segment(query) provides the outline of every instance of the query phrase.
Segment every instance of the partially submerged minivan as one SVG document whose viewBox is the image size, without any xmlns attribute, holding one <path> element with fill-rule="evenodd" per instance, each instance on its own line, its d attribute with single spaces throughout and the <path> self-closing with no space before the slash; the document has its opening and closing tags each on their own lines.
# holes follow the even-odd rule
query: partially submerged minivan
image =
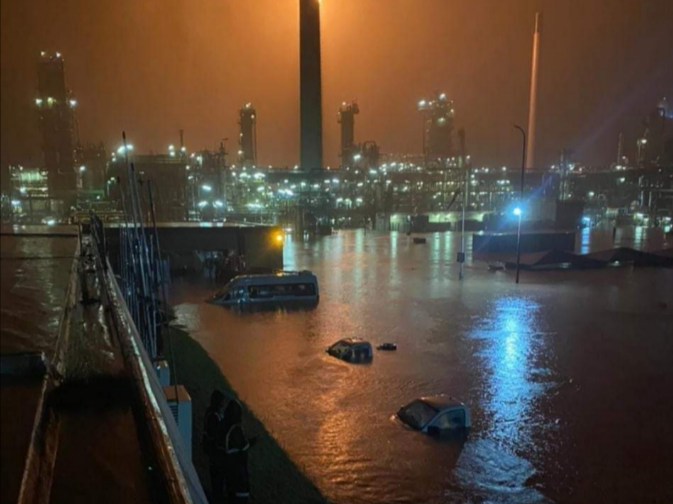
<svg viewBox="0 0 673 504">
<path fill-rule="evenodd" d="M 229 282 L 208 301 L 213 304 L 224 305 L 258 305 L 270 303 L 299 302 L 317 303 L 319 299 L 319 291 L 317 277 L 309 271 L 290 272 L 285 271 L 272 274 L 244 275 L 235 277 Z"/>
</svg>

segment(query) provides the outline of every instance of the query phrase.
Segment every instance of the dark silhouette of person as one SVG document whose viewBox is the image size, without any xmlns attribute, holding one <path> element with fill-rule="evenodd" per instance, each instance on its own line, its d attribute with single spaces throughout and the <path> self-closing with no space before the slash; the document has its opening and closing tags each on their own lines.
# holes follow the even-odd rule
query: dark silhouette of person
<svg viewBox="0 0 673 504">
<path fill-rule="evenodd" d="M 205 454 L 208 458 L 211 484 L 211 504 L 222 504 L 224 500 L 225 470 L 225 439 L 226 433 L 224 420 L 225 416 L 225 396 L 220 390 L 214 390 L 211 395 L 210 404 L 206 411 L 204 419 L 204 426 L 202 442 L 202 447 Z"/>
<path fill-rule="evenodd" d="M 256 442 L 256 438 L 247 439 L 242 426 L 242 406 L 235 398 L 229 402 L 225 411 L 225 418 L 224 422 L 228 429 L 226 434 L 225 445 L 226 454 L 225 461 L 225 477 L 227 493 L 229 503 L 247 503 L 250 495 L 248 465 L 248 451 Z"/>
</svg>

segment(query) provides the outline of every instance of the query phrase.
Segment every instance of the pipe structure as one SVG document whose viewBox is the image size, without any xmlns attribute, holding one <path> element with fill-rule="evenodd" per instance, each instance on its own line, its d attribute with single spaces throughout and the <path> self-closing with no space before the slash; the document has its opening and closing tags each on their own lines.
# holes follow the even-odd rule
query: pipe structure
<svg viewBox="0 0 673 504">
<path fill-rule="evenodd" d="M 535 25 L 535 30 L 533 40 L 533 51 L 532 58 L 531 79 L 528 126 L 528 149 L 526 153 L 526 169 L 530 170 L 534 168 L 535 164 L 536 121 L 537 117 L 537 105 L 538 83 L 540 48 L 541 20 L 541 14 L 536 12 Z"/>
<path fill-rule="evenodd" d="M 319 169 L 323 168 L 322 121 L 321 49 L 320 16 L 320 0 L 299 0 L 300 26 L 300 164 L 303 170 Z"/>
</svg>

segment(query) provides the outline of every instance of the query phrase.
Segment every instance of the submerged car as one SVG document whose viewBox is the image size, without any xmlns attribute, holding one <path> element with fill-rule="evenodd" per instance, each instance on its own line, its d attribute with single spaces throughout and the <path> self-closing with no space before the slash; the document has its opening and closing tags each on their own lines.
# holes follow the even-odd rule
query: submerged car
<svg viewBox="0 0 673 504">
<path fill-rule="evenodd" d="M 446 395 L 436 395 L 438 396 L 424 397 L 413 401 L 400 409 L 396 414 L 396 418 L 409 427 L 427 434 L 438 436 L 446 432 L 470 428 L 470 418 L 469 411 L 463 403 Z"/>
<path fill-rule="evenodd" d="M 309 271 L 290 272 L 285 271 L 272 274 L 254 274 L 237 276 L 230 281 L 208 301 L 213 304 L 224 305 L 256 305 L 286 303 L 290 302 L 317 303 L 319 299 L 318 281 L 315 275 Z"/>
<path fill-rule="evenodd" d="M 373 352 L 371 344 L 368 342 L 353 338 L 348 338 L 337 341 L 327 349 L 327 353 L 346 362 L 357 363 L 370 362 L 373 357 Z"/>
</svg>

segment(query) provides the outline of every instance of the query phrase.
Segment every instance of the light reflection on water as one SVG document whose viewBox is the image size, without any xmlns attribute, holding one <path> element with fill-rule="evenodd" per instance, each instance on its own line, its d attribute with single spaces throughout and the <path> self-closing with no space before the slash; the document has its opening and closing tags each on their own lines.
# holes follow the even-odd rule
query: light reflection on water
<svg viewBox="0 0 673 504">
<path fill-rule="evenodd" d="M 600 403 L 617 407 L 627 401 L 641 401 L 643 394 L 630 395 L 628 388 L 610 386 L 627 369 L 632 380 L 648 372 L 641 364 L 656 365 L 638 352 L 664 356 L 673 340 L 659 337 L 670 319 L 656 307 L 673 281 L 671 271 L 618 269 L 609 271 L 522 273 L 522 285 L 515 286 L 511 272 L 489 273 L 484 264 L 468 263 L 465 282 L 459 283 L 455 254 L 460 245 L 458 234 L 428 235 L 427 245 L 414 245 L 404 233 L 379 234 L 347 231 L 311 243 L 287 241 L 285 252 L 286 269 L 311 269 L 319 278 L 322 300 L 314 311 L 238 313 L 202 302 L 216 286 L 199 286 L 176 280 L 171 289 L 179 323 L 183 323 L 214 357 L 235 388 L 297 462 L 333 502 L 482 502 L 505 503 L 534 502 L 600 502 L 606 489 L 616 481 L 623 482 L 611 495 L 637 497 L 642 491 L 622 468 L 625 462 L 616 455 L 607 460 L 593 447 L 582 426 L 595 414 L 598 426 L 605 417 L 595 409 Z M 445 392 L 464 400 L 471 410 L 474 427 L 465 443 L 441 442 L 404 429 L 389 417 L 402 405 L 416 397 Z M 361 337 L 375 344 L 390 340 L 399 344 L 398 352 L 376 354 L 371 366 L 352 366 L 332 359 L 323 352 L 328 345 L 343 337 Z M 637 347 L 615 337 L 606 348 L 602 328 L 615 326 L 627 337 L 636 325 L 650 336 Z M 612 464 L 611 480 L 601 481 L 601 473 L 593 474 L 592 484 L 584 485 L 574 475 L 587 473 L 601 464 Z M 615 434 L 612 438 L 621 451 L 636 453 L 643 447 Z M 662 356 L 654 371 L 670 383 L 671 367 Z M 652 495 L 660 496 L 666 480 L 657 476 L 647 485 Z M 584 356 L 602 349 L 601 367 L 586 366 Z M 657 390 L 656 401 L 642 406 L 651 409 L 669 392 L 648 384 L 649 390 Z M 662 458 L 645 451 L 657 468 Z M 617 348 L 629 348 L 627 365 Z M 673 414 L 655 416 L 662 426 Z"/>
<path fill-rule="evenodd" d="M 478 354 L 482 360 L 488 382 L 486 402 L 488 414 L 490 420 L 487 428 L 488 436 L 499 442 L 516 446 L 522 443 L 530 443 L 530 431 L 534 418 L 533 402 L 542 390 L 540 384 L 535 382 L 533 375 L 537 354 L 545 350 L 540 331 L 540 322 L 538 318 L 539 305 L 535 301 L 522 297 L 503 297 L 491 303 L 490 314 L 469 336 L 484 340 L 487 346 Z"/>
<path fill-rule="evenodd" d="M 2 290 L 1 298 L 2 324 L 0 331 L 0 346 L 3 352 L 44 351 L 47 358 L 51 358 L 57 339 L 77 241 L 75 238 L 51 237 L 2 236 L 2 270 L 1 274 Z"/>
</svg>

